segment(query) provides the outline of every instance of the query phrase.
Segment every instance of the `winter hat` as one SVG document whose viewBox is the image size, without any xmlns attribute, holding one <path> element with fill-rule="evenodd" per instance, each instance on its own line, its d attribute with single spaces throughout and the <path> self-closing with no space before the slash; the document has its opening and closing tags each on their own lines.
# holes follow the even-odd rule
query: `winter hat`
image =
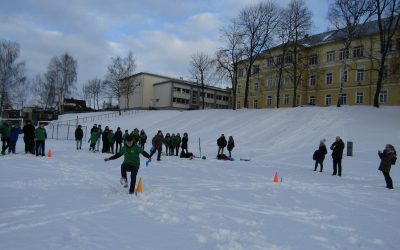
<svg viewBox="0 0 400 250">
<path fill-rule="evenodd" d="M 130 135 L 126 136 L 126 141 L 133 141 L 134 140 L 134 136 L 132 134 L 128 134 Z"/>
</svg>

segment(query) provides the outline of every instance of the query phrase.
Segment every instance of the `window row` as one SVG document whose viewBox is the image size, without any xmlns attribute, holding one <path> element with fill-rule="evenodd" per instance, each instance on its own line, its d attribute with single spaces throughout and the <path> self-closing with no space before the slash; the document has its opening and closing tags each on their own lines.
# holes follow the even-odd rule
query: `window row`
<svg viewBox="0 0 400 250">
<path fill-rule="evenodd" d="M 186 89 L 177 87 L 174 87 L 174 92 L 179 93 L 190 94 L 190 89 Z"/>
</svg>

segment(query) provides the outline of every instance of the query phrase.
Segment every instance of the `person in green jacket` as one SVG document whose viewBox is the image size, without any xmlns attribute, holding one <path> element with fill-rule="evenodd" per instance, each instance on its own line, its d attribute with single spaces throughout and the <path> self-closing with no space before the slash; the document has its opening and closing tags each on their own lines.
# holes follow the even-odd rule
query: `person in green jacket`
<svg viewBox="0 0 400 250">
<path fill-rule="evenodd" d="M 150 160 L 151 160 L 151 156 L 139 146 L 134 143 L 134 138 L 132 134 L 126 137 L 126 143 L 119 152 L 108 158 L 105 158 L 104 161 L 114 160 L 124 155 L 124 160 L 121 166 L 121 176 L 120 183 L 126 188 L 128 187 L 127 176 L 127 172 L 131 172 L 131 179 L 129 191 L 129 194 L 134 194 L 135 191 L 136 179 L 137 174 L 140 167 L 140 159 L 139 154 L 141 154 Z"/>
<path fill-rule="evenodd" d="M 0 126 L 1 139 L 2 143 L 2 149 L 1 154 L 4 155 L 6 150 L 9 148 L 10 144 L 10 142 L 11 126 L 9 122 L 9 121 L 4 121 L 3 125 Z"/>
<path fill-rule="evenodd" d="M 114 134 L 112 129 L 110 129 L 108 134 L 107 137 L 108 137 L 109 151 L 110 152 L 113 154 L 114 154 L 114 147 L 115 141 Z"/>
<path fill-rule="evenodd" d="M 179 133 L 178 132 L 175 136 L 175 146 L 176 154 L 174 155 L 178 156 L 179 152 L 179 149 L 181 145 L 181 137 Z"/>
<path fill-rule="evenodd" d="M 127 131 L 126 129 L 123 136 L 124 146 L 126 143 L 126 139 L 129 135 L 128 129 Z"/>
<path fill-rule="evenodd" d="M 100 136 L 100 134 L 98 130 L 96 128 L 96 131 L 94 131 L 91 133 L 90 138 L 88 142 L 90 142 L 90 146 L 89 151 L 92 150 L 94 152 L 96 152 L 96 144 Z"/>
<path fill-rule="evenodd" d="M 170 156 L 174 156 L 175 147 L 176 139 L 175 135 L 176 134 L 172 133 L 170 138 L 169 153 Z"/>
<path fill-rule="evenodd" d="M 46 131 L 44 127 L 44 123 L 40 123 L 39 127 L 35 129 L 36 155 L 37 156 L 42 155 L 40 156 L 45 156 L 45 140 L 47 139 L 47 135 Z"/>
</svg>

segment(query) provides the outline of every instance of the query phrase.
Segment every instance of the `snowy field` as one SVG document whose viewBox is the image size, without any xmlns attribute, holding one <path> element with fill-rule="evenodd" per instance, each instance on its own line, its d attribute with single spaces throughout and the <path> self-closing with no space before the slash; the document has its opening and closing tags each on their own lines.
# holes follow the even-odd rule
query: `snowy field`
<svg viewBox="0 0 400 250">
<path fill-rule="evenodd" d="M 201 140 L 202 155 L 207 155 L 207 160 L 197 159 L 190 160 L 164 155 L 159 163 L 154 160 L 146 167 L 144 157 L 138 175 L 143 181 L 143 193 L 132 197 L 119 183 L 122 158 L 107 162 L 102 159 L 110 154 L 90 153 L 86 141 L 81 151 L 75 150 L 75 141 L 46 140 L 46 151 L 52 149 L 53 157 L 37 157 L 24 154 L 22 135 L 17 145 L 17 155 L 0 156 L 0 249 L 164 249 L 168 250 L 187 249 L 355 249 L 400 249 L 400 161 L 392 168 L 393 190 L 386 189 L 383 175 L 377 169 L 380 161 L 377 152 L 390 142 L 400 152 L 400 108 L 345 107 L 339 108 L 304 107 L 291 109 L 262 110 L 152 111 L 139 112 L 134 115 L 99 121 L 103 128 L 107 125 L 114 129 L 119 126 L 123 129 L 144 128 L 149 138 L 146 148 L 148 152 L 151 138 L 159 129 L 166 133 L 189 132 L 189 150 L 199 156 L 199 136 Z M 337 134 L 346 141 L 354 141 L 354 156 L 344 156 L 342 177 L 332 176 L 332 161 L 329 149 L 323 173 L 313 171 L 312 154 L 322 138 L 326 138 L 328 150 Z M 219 161 L 215 159 L 217 151 L 216 141 L 221 133 L 234 136 L 236 146 L 233 152 L 234 161 Z M 272 183 L 275 172 L 279 174 L 280 183 Z M 248 163 L 239 158 L 252 158 Z"/>
</svg>

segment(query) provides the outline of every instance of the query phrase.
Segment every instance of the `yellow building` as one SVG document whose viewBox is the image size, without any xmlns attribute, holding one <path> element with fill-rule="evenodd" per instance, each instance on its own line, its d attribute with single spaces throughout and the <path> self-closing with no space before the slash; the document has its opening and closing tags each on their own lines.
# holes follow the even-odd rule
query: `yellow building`
<svg viewBox="0 0 400 250">
<path fill-rule="evenodd" d="M 336 105 L 340 94 L 340 88 L 342 84 L 342 104 L 347 105 L 373 105 L 377 78 L 380 53 L 379 31 L 377 21 L 366 23 L 365 28 L 359 39 L 353 40 L 347 51 L 343 39 L 343 31 L 331 31 L 306 37 L 301 42 L 299 46 L 297 75 L 300 80 L 296 92 L 296 106 L 310 105 L 325 106 Z M 275 108 L 277 104 L 278 81 L 280 81 L 279 107 L 292 107 L 294 94 L 293 77 L 293 54 L 290 47 L 283 56 L 283 46 L 277 46 L 262 54 L 253 65 L 249 88 L 248 103 L 248 108 Z M 400 105 L 400 30 L 393 37 L 386 61 L 384 78 L 379 98 L 380 105 Z M 237 101 L 236 108 L 244 108 L 244 100 L 246 76 L 244 66 L 240 64 L 238 74 Z M 281 67 L 283 74 L 278 74 Z"/>
</svg>

